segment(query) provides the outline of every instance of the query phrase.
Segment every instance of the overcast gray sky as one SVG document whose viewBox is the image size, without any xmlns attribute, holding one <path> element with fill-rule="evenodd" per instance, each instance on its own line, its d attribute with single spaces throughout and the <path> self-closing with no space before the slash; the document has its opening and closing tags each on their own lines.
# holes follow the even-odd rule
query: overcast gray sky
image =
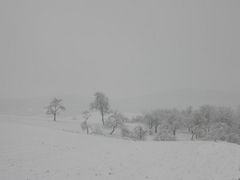
<svg viewBox="0 0 240 180">
<path fill-rule="evenodd" d="M 76 94 L 89 95 L 98 90 L 102 91 L 111 96 L 121 97 L 138 95 L 184 88 L 185 89 L 207 89 L 231 92 L 240 90 L 239 80 L 240 74 L 240 1 L 236 0 L 197 0 L 173 1 L 169 0 L 163 1 L 138 0 L 134 1 L 128 0 L 110 1 L 72 0 L 0 0 L 0 97 L 26 97 L 49 96 L 64 94 Z"/>
</svg>

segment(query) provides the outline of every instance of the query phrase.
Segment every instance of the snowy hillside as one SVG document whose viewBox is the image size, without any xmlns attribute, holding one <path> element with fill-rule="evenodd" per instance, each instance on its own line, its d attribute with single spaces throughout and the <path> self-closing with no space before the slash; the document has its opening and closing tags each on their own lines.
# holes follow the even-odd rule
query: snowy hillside
<svg viewBox="0 0 240 180">
<path fill-rule="evenodd" d="M 45 118 L 9 116 L 0 115 L 0 179 L 3 180 L 64 180 L 68 179 L 73 180 L 77 180 L 81 179 L 86 180 L 126 180 L 155 179 L 176 180 L 238 180 L 240 177 L 240 146 L 235 144 L 223 143 L 193 141 L 159 142 L 145 142 L 117 139 L 92 135 L 86 135 L 80 132 L 80 120 L 74 120 L 70 119 L 53 122 Z"/>
</svg>

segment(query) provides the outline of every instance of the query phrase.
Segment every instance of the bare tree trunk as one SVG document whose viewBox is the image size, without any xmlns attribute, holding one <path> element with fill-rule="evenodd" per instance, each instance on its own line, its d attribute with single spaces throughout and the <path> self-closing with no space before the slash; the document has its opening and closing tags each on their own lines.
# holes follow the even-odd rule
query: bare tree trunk
<svg viewBox="0 0 240 180">
<path fill-rule="evenodd" d="M 194 134 L 193 130 L 192 133 L 191 131 L 192 135 L 191 140 L 193 140 Z"/>
<path fill-rule="evenodd" d="M 158 131 L 158 125 L 155 125 L 155 133 L 159 132 Z"/>
<path fill-rule="evenodd" d="M 102 121 L 104 127 L 104 113 L 101 111 Z"/>
<path fill-rule="evenodd" d="M 207 131 L 208 134 L 210 132 L 210 128 L 208 126 Z"/>
<path fill-rule="evenodd" d="M 142 129 L 140 127 L 140 140 L 142 140 Z"/>
<path fill-rule="evenodd" d="M 56 121 L 56 113 L 52 114 L 54 115 L 54 121 Z"/>
<path fill-rule="evenodd" d="M 113 128 L 111 132 L 110 131 L 111 136 L 114 132 L 117 126 L 113 126 Z"/>
<path fill-rule="evenodd" d="M 87 134 L 89 134 L 89 129 L 87 125 Z"/>
<path fill-rule="evenodd" d="M 151 120 L 149 120 L 149 129 L 152 129 L 153 125 Z"/>
<path fill-rule="evenodd" d="M 175 137 L 176 133 L 176 129 L 173 130 L 173 134 Z"/>
</svg>

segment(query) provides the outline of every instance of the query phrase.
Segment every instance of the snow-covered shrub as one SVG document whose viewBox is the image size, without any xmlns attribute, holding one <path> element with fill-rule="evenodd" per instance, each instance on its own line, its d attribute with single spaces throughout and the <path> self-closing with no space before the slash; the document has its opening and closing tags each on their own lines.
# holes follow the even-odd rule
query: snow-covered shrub
<svg viewBox="0 0 240 180">
<path fill-rule="evenodd" d="M 154 135 L 153 129 L 149 129 L 148 132 L 148 133 L 150 136 Z"/>
<path fill-rule="evenodd" d="M 123 126 L 126 119 L 125 118 L 122 114 L 116 111 L 116 113 L 115 111 L 112 115 L 111 114 L 108 118 L 105 123 L 104 127 L 110 129 L 111 129 L 111 130 L 110 134 L 112 135 L 115 131 L 117 128 L 121 128 Z"/>
<path fill-rule="evenodd" d="M 100 125 L 96 125 L 92 127 L 91 130 L 92 135 L 93 134 L 100 135 L 104 135 L 104 133 L 102 127 Z"/>
<path fill-rule="evenodd" d="M 157 141 L 175 141 L 176 139 L 176 138 L 169 130 L 165 129 L 162 129 L 155 135 L 154 140 Z"/>
<path fill-rule="evenodd" d="M 240 144 L 240 135 L 235 133 L 232 133 L 228 135 L 226 141 L 229 142 L 233 143 Z"/>
<path fill-rule="evenodd" d="M 104 123 L 104 126 L 102 126 L 106 129 L 111 129 L 113 127 L 114 123 L 111 119 L 107 118 Z"/>
<path fill-rule="evenodd" d="M 197 125 L 191 128 L 192 139 L 191 137 L 192 141 L 193 140 L 195 136 L 195 139 L 202 139 L 206 138 L 207 134 L 207 129 L 206 128 L 199 125 Z"/>
<path fill-rule="evenodd" d="M 212 140 L 217 141 L 217 140 L 229 142 L 234 143 L 240 144 L 240 138 L 239 129 L 237 129 L 228 125 L 225 123 L 216 123 L 210 130 L 210 131 L 204 139 L 207 140 Z"/>
<path fill-rule="evenodd" d="M 214 141 L 218 140 L 225 141 L 227 132 L 227 128 L 228 128 L 226 124 L 220 123 L 214 125 L 203 139 L 206 140 L 214 140 Z"/>
<path fill-rule="evenodd" d="M 228 134 L 227 133 L 223 133 L 223 131 L 218 131 L 220 132 L 216 132 L 208 134 L 204 139 L 205 140 L 221 141 L 224 141 L 234 143 L 240 144 L 240 136 L 237 134 L 232 133 Z"/>
<path fill-rule="evenodd" d="M 89 127 L 87 123 L 87 121 L 83 121 L 81 124 L 81 128 L 84 132 L 86 129 L 87 135 L 89 132 Z"/>
<path fill-rule="evenodd" d="M 145 121 L 144 116 L 140 115 L 137 116 L 132 118 L 131 122 L 134 123 L 145 123 Z"/>
<path fill-rule="evenodd" d="M 136 126 L 133 130 L 133 138 L 137 139 L 138 140 L 145 140 L 145 138 L 147 134 L 147 130 L 143 127 L 140 125 Z"/>
<path fill-rule="evenodd" d="M 126 127 L 128 126 L 122 126 L 121 129 L 121 133 L 122 137 L 133 138 L 132 132 Z"/>
</svg>

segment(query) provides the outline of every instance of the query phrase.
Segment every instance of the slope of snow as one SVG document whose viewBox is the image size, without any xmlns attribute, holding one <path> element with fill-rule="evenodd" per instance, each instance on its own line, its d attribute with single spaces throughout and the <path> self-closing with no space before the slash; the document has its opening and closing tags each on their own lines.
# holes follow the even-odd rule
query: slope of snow
<svg viewBox="0 0 240 180">
<path fill-rule="evenodd" d="M 50 180 L 66 180 L 64 179 L 77 180 L 81 179 L 88 180 L 106 180 L 110 179 L 123 180 L 147 179 L 186 180 L 238 180 L 240 177 L 240 148 L 238 145 L 226 143 L 181 141 L 173 142 L 145 142 L 131 141 L 98 136 L 73 133 L 63 130 L 64 128 L 75 131 L 80 128 L 79 121 L 74 120 L 55 122 L 51 122 L 44 119 L 17 117 L 0 116 L 0 180 L 41 180 L 45 179 Z"/>
</svg>

